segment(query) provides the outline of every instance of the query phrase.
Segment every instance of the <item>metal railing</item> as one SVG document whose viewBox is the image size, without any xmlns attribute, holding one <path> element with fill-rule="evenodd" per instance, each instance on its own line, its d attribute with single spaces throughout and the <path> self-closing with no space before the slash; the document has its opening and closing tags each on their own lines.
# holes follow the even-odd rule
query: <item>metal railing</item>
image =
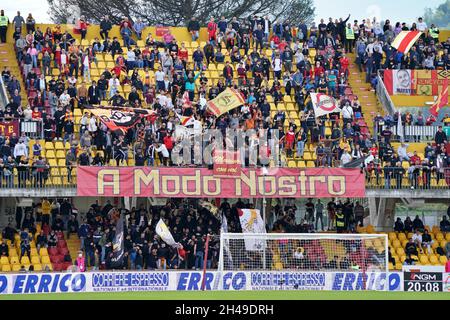
<svg viewBox="0 0 450 320">
<path fill-rule="evenodd" d="M 439 125 L 443 125 L 443 123 L 436 123 L 431 126 L 409 126 L 407 125 L 403 126 L 403 134 L 405 142 L 429 142 L 433 141 Z M 399 142 L 400 138 L 397 133 L 398 129 L 397 124 L 389 127 L 393 134 L 391 141 Z M 386 129 L 388 126 L 384 125 L 384 126 L 378 128 L 378 133 L 381 134 L 382 130 Z"/>
<path fill-rule="evenodd" d="M 20 123 L 20 134 L 25 133 L 26 136 L 32 139 L 44 139 L 43 120 L 41 120 L 25 121 L 21 120 Z"/>
<path fill-rule="evenodd" d="M 450 168 L 444 168 L 439 171 L 424 172 L 424 171 L 420 169 L 416 172 L 407 172 L 402 175 L 386 175 L 385 172 L 386 167 L 377 172 L 366 173 L 366 189 L 372 189 L 403 190 L 407 189 L 412 190 L 434 190 L 441 189 L 439 190 L 450 189 Z"/>
<path fill-rule="evenodd" d="M 377 82 L 376 93 L 379 100 L 380 101 L 387 112 L 392 115 L 397 112 L 397 111 L 393 102 L 385 86 L 383 78 L 380 73 L 385 71 L 383 70 L 378 70 L 377 77 L 378 81 Z"/>
<path fill-rule="evenodd" d="M 77 184 L 76 172 L 76 168 L 70 170 L 66 167 L 40 167 L 12 168 L 7 166 L 2 170 L 0 172 L 0 189 L 22 189 L 27 188 L 40 189 L 63 188 L 76 188 Z"/>
</svg>

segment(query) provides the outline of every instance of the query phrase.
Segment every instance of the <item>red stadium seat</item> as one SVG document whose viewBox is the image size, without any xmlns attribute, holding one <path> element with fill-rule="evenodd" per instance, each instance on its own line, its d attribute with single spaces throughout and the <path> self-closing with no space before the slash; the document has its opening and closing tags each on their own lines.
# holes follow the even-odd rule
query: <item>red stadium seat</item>
<svg viewBox="0 0 450 320">
<path fill-rule="evenodd" d="M 53 255 L 55 256 L 50 256 L 50 258 L 51 262 L 55 264 L 63 262 L 64 257 L 61 255 Z"/>
<path fill-rule="evenodd" d="M 57 247 L 60 248 L 66 248 L 67 246 L 66 241 L 64 240 L 59 240 L 57 244 Z"/>
<path fill-rule="evenodd" d="M 49 247 L 48 250 L 49 255 L 52 256 L 58 255 L 58 249 L 55 247 Z"/>
<path fill-rule="evenodd" d="M 64 256 L 65 255 L 68 253 L 69 253 L 69 251 L 67 247 L 62 247 L 58 248 L 58 250 L 59 254 Z"/>
<path fill-rule="evenodd" d="M 59 263 L 52 263 L 53 267 L 53 270 L 56 271 L 63 271 L 63 264 Z"/>
</svg>

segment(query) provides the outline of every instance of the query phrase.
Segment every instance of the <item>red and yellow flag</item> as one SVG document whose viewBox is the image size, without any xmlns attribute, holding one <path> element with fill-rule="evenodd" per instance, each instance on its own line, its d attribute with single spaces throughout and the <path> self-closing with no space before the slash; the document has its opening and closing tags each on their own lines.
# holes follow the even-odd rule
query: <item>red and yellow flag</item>
<svg viewBox="0 0 450 320">
<path fill-rule="evenodd" d="M 448 79 L 447 77 L 444 81 L 442 90 L 437 99 L 433 105 L 430 109 L 429 112 L 436 117 L 438 116 L 440 109 L 447 105 L 448 105 Z"/>
<path fill-rule="evenodd" d="M 236 90 L 231 88 L 227 88 L 227 89 L 218 95 L 215 99 L 208 101 L 207 106 L 208 110 L 217 117 L 233 109 L 245 104 L 245 101 L 241 94 Z"/>
</svg>

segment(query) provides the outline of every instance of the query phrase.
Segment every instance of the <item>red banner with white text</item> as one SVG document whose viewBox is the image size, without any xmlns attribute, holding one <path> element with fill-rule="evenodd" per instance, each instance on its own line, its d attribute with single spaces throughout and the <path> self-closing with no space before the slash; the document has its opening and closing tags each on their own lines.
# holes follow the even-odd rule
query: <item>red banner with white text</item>
<svg viewBox="0 0 450 320">
<path fill-rule="evenodd" d="M 255 169 L 243 168 L 238 176 L 224 178 L 215 176 L 213 170 L 205 168 L 143 167 L 94 167 L 80 166 L 77 170 L 78 182 L 76 195 L 81 196 L 135 197 L 202 198 L 206 197 L 237 198 L 260 198 L 265 197 L 284 198 L 355 197 L 365 197 L 365 185 L 364 176 L 359 169 L 321 168 L 296 169 L 290 168 L 271 168 L 263 173 L 261 169 Z"/>
<path fill-rule="evenodd" d="M 6 136 L 10 137 L 14 132 L 16 135 L 17 136 L 19 136 L 19 121 L 17 120 L 13 120 L 9 121 L 1 121 L 0 124 L 0 135 Z"/>
</svg>

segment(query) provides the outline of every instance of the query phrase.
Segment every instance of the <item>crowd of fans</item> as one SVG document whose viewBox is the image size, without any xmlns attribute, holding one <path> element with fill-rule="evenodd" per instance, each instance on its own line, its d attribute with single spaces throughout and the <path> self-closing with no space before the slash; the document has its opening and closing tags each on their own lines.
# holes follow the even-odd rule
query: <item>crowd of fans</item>
<svg viewBox="0 0 450 320">
<path fill-rule="evenodd" d="M 403 61 L 428 59 L 432 55 L 438 59 L 437 50 L 443 48 L 445 54 L 441 58 L 448 62 L 448 42 L 441 44 L 437 41 L 438 30 L 432 26 L 428 29 L 422 19 L 410 27 L 427 31 L 408 56 L 402 56 L 388 45 L 399 31 L 407 28 L 405 24 L 393 28 L 387 19 L 382 29 L 379 22 L 367 20 L 347 24 L 349 18 L 309 25 L 302 23 L 296 27 L 287 21 L 270 23 L 267 18 L 254 16 L 242 20 L 221 18 L 217 23 L 212 17 L 207 26 L 208 40 L 203 47 L 188 49 L 185 43 L 178 42 L 170 32 L 156 40 L 150 33 L 143 39 L 145 25 L 140 21 L 132 22 L 125 18 L 120 25 L 122 39 L 107 37 L 113 26 L 107 16 L 101 21 L 99 35 L 92 44 L 80 46 L 73 35 L 59 25 L 41 31 L 30 15 L 25 21 L 18 13 L 13 22 L 16 31 L 14 35 L 17 58 L 22 67 L 26 88 L 21 88 L 20 83 L 6 67 L 2 74 L 12 101 L 0 114 L 3 119 L 19 118 L 27 121 L 42 120 L 45 141 L 62 141 L 69 144 L 66 161 L 69 182 L 73 165 L 107 165 L 112 159 L 117 164 L 134 160 L 133 165 L 174 165 L 169 157 L 176 141 L 174 130 L 179 121 L 175 113 L 184 116 L 192 116 L 201 121 L 204 128 L 256 129 L 259 135 L 262 129 L 280 129 L 281 165 L 286 159 L 302 159 L 307 145 L 317 143 L 315 166 L 344 166 L 372 155 L 376 156 L 375 149 L 380 149 L 378 158 L 385 159 L 380 136 L 371 137 L 364 118 L 364 108 L 348 86 L 349 60 L 345 53 L 356 50 L 360 66 L 364 66 L 369 78 L 381 67 L 382 51 L 387 55 L 386 64 L 393 58 Z M 110 105 L 151 108 L 159 114 L 156 118 L 146 119 L 126 133 L 112 132 L 100 121 L 88 112 L 83 112 L 78 124 L 74 120 L 74 109 L 97 105 L 106 100 Z M 20 146 L 15 137 L 0 137 L 1 166 L 7 168 L 5 176 L 12 171 L 9 167 L 26 168 L 26 179 L 33 178 L 33 172 L 40 172 L 38 182 L 47 178 L 48 164 L 37 143 L 32 146 L 34 160 L 28 159 L 29 151 Z M 214 98 L 228 86 L 238 89 L 245 99 L 245 105 L 217 118 L 206 111 L 206 101 Z M 340 101 L 342 113 L 315 118 L 309 92 L 319 92 L 333 96 Z M 91 82 L 91 65 L 99 65 L 95 53 L 110 54 L 114 60 L 114 68 L 107 68 Z M 277 105 L 288 97 L 292 99 L 300 119 L 293 119 L 284 111 L 271 112 L 271 104 Z M 194 41 L 198 40 L 199 23 L 194 19 L 187 25 Z M 82 16 L 76 27 L 84 40 L 88 25 Z M 218 65 L 218 78 L 207 79 L 210 64 Z M 130 87 L 127 96 L 122 96 L 119 86 Z M 21 90 L 27 90 L 28 101 L 21 101 Z M 191 105 L 183 100 L 183 92 L 188 92 Z M 58 69 L 60 74 L 54 77 L 52 69 Z M 331 123 L 331 134 L 325 130 Z M 21 31 L 26 24 L 26 37 Z M 440 143 L 435 148 L 441 154 Z M 376 158 L 373 164 L 378 167 Z M 24 141 L 25 147 L 31 147 Z"/>
<path fill-rule="evenodd" d="M 446 256 L 447 259 L 450 259 L 450 242 L 447 242 L 443 245 L 433 238 L 430 234 L 429 230 L 425 228 L 423 221 L 422 221 L 417 214 L 413 221 L 408 215 L 403 222 L 399 216 L 396 220 L 393 229 L 395 232 L 402 233 L 414 233 L 406 243 L 404 248 L 405 258 L 402 264 L 412 265 L 418 262 L 419 260 L 417 256 L 420 254 L 433 254 L 434 243 L 437 241 L 435 248 L 436 253 L 440 256 Z M 450 212 L 450 206 L 446 215 L 442 215 L 442 219 L 439 224 L 439 230 L 445 234 L 450 231 L 450 222 L 448 219 L 448 215 Z M 389 251 L 389 260 L 394 266 L 397 262 Z"/>
</svg>

